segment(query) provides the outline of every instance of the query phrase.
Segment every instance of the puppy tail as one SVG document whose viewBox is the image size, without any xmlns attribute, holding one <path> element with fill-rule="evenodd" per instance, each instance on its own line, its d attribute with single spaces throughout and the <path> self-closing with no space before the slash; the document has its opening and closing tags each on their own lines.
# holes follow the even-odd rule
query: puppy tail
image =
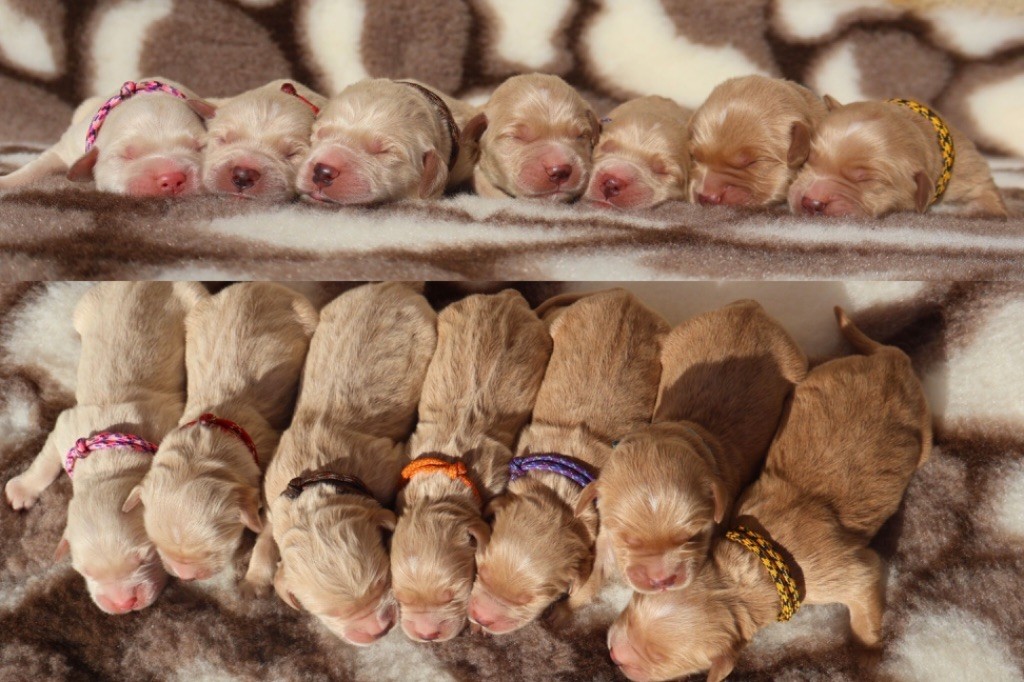
<svg viewBox="0 0 1024 682">
<path fill-rule="evenodd" d="M 882 344 L 875 341 L 864 334 L 847 316 L 841 307 L 836 306 L 834 310 L 840 330 L 843 335 L 852 346 L 860 353 L 866 355 L 871 355 L 886 347 Z"/>
</svg>

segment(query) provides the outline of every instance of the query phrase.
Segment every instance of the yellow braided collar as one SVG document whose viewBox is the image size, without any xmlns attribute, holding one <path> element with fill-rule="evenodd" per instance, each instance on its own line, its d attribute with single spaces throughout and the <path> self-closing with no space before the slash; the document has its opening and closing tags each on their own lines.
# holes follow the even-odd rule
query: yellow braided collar
<svg viewBox="0 0 1024 682">
<path fill-rule="evenodd" d="M 785 561 L 779 553 L 766 538 L 744 526 L 740 525 L 734 530 L 728 531 L 725 536 L 729 540 L 739 544 L 756 555 L 767 570 L 775 585 L 779 595 L 780 603 L 780 609 L 777 621 L 785 622 L 792 618 L 801 605 L 801 595 Z"/>
<path fill-rule="evenodd" d="M 931 203 L 938 201 L 944 193 L 951 178 L 956 156 L 954 144 L 951 132 L 942 119 L 936 112 L 921 103 L 912 100 L 893 98 L 887 102 L 904 106 L 928 119 L 935 129 L 944 164 L 943 170 L 936 184 L 936 190 Z"/>
</svg>

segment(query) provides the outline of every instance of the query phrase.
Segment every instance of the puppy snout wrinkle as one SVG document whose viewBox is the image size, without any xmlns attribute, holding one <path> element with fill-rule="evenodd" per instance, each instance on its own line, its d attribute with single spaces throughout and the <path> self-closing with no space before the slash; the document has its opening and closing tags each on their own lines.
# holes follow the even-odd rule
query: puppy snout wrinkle
<svg viewBox="0 0 1024 682">
<path fill-rule="evenodd" d="M 240 192 L 251 188 L 257 183 L 261 176 L 260 172 L 254 169 L 241 166 L 235 166 L 232 171 L 232 183 Z"/>
<path fill-rule="evenodd" d="M 314 168 L 313 175 L 313 182 L 319 187 L 325 187 L 330 186 L 333 182 L 340 174 L 339 170 L 326 164 L 321 163 L 317 163 Z"/>
</svg>

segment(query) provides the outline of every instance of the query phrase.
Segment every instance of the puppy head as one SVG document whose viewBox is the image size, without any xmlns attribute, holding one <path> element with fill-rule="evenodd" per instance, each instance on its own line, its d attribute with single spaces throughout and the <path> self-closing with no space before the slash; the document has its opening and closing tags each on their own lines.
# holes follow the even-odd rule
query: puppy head
<svg viewBox="0 0 1024 682">
<path fill-rule="evenodd" d="M 312 128 L 311 150 L 300 166 L 297 182 L 299 192 L 318 200 L 342 204 L 364 205 L 404 199 L 436 197 L 443 193 L 448 177 L 448 154 L 442 144 L 448 135 L 438 114 L 423 94 L 413 87 L 385 79 L 373 79 L 358 82 L 348 87 L 325 105 Z"/>
<path fill-rule="evenodd" d="M 295 178 L 299 165 L 308 152 L 310 134 L 315 116 L 312 107 L 297 96 L 281 91 L 281 85 L 288 81 L 277 81 L 231 99 L 218 107 L 216 115 L 208 124 L 208 139 L 203 160 L 203 183 L 208 192 L 275 201 L 286 200 L 295 194 Z M 304 91 L 304 97 L 322 102 L 314 93 Z"/>
<path fill-rule="evenodd" d="M 626 609 L 619 615 L 608 631 L 607 643 L 612 660 L 627 678 L 636 682 L 650 682 L 681 678 L 708 670 L 707 682 L 721 682 L 732 670 L 744 642 L 729 607 L 729 600 L 726 594 L 695 585 L 691 589 L 660 594 L 634 594 Z"/>
<path fill-rule="evenodd" d="M 716 526 L 724 517 L 727 500 L 715 473 L 700 452 L 703 445 L 695 434 L 676 424 L 663 423 L 646 427 L 621 440 L 596 482 L 585 489 L 582 504 L 597 495 L 603 532 L 607 535 L 619 570 L 633 588 L 641 592 L 685 589 L 707 559 L 710 542 Z"/>
<path fill-rule="evenodd" d="M 84 577 L 90 596 L 100 609 L 109 614 L 121 614 L 149 607 L 164 588 L 167 578 L 153 545 L 147 536 L 140 509 L 123 514 L 119 502 L 128 491 L 115 481 L 100 485 L 79 487 L 69 503 L 67 525 L 56 553 L 58 559 L 70 551 L 73 568 Z"/>
<path fill-rule="evenodd" d="M 586 195 L 587 200 L 623 208 L 641 208 L 652 207 L 669 200 L 685 200 L 690 161 L 687 128 L 688 112 L 670 100 L 660 97 L 645 97 L 625 103 L 612 111 L 602 128 L 600 140 L 594 152 L 594 166 Z"/>
<path fill-rule="evenodd" d="M 589 578 L 593 565 L 593 546 L 597 524 L 596 514 L 591 504 L 589 518 L 579 518 L 548 488 L 525 478 L 516 493 L 508 492 L 490 502 L 489 510 L 495 517 L 490 541 L 477 553 L 477 574 L 469 604 L 469 618 L 491 634 L 502 634 L 514 631 L 539 617 L 549 605 L 579 589 Z"/>
<path fill-rule="evenodd" d="M 938 153 L 937 144 L 919 131 L 897 105 L 878 102 L 863 102 L 842 106 L 829 97 L 830 113 L 817 127 L 812 140 L 808 160 L 789 190 L 789 205 L 792 212 L 813 215 L 875 217 L 894 211 L 914 210 L 925 212 L 934 193 L 939 170 L 934 159 Z"/>
<path fill-rule="evenodd" d="M 691 200 L 707 205 L 729 205 L 762 206 L 784 201 L 790 182 L 807 157 L 813 125 L 826 114 L 825 105 L 806 89 L 787 81 L 756 76 L 730 79 L 718 86 L 694 115 L 690 123 L 690 151 L 693 162 L 690 192 Z"/>
<path fill-rule="evenodd" d="M 593 110 L 572 87 L 556 76 L 536 74 L 511 77 L 496 89 L 484 109 L 486 127 L 480 139 L 480 157 L 478 170 L 492 185 L 510 196 L 539 197 L 566 202 L 580 196 L 586 187 L 591 169 L 593 148 L 600 134 L 600 124 Z"/>
</svg>

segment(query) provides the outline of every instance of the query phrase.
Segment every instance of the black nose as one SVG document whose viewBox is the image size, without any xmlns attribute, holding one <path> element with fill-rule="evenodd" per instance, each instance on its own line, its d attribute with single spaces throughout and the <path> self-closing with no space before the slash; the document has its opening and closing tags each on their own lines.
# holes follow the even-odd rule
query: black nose
<svg viewBox="0 0 1024 682">
<path fill-rule="evenodd" d="M 807 197 L 803 197 L 801 204 L 804 212 L 809 215 L 818 215 L 824 213 L 826 205 L 824 202 Z"/>
<path fill-rule="evenodd" d="M 565 182 L 571 175 L 573 169 L 571 165 L 565 164 L 558 164 L 560 165 L 547 166 L 545 169 L 550 179 L 557 183 Z"/>
<path fill-rule="evenodd" d="M 314 168 L 313 175 L 313 181 L 317 186 L 322 187 L 330 186 L 340 173 L 336 168 L 321 163 L 317 163 Z"/>
<path fill-rule="evenodd" d="M 232 172 L 232 181 L 234 185 L 239 191 L 243 191 L 249 189 L 254 186 L 262 175 L 256 170 L 239 166 L 234 168 Z"/>
</svg>

